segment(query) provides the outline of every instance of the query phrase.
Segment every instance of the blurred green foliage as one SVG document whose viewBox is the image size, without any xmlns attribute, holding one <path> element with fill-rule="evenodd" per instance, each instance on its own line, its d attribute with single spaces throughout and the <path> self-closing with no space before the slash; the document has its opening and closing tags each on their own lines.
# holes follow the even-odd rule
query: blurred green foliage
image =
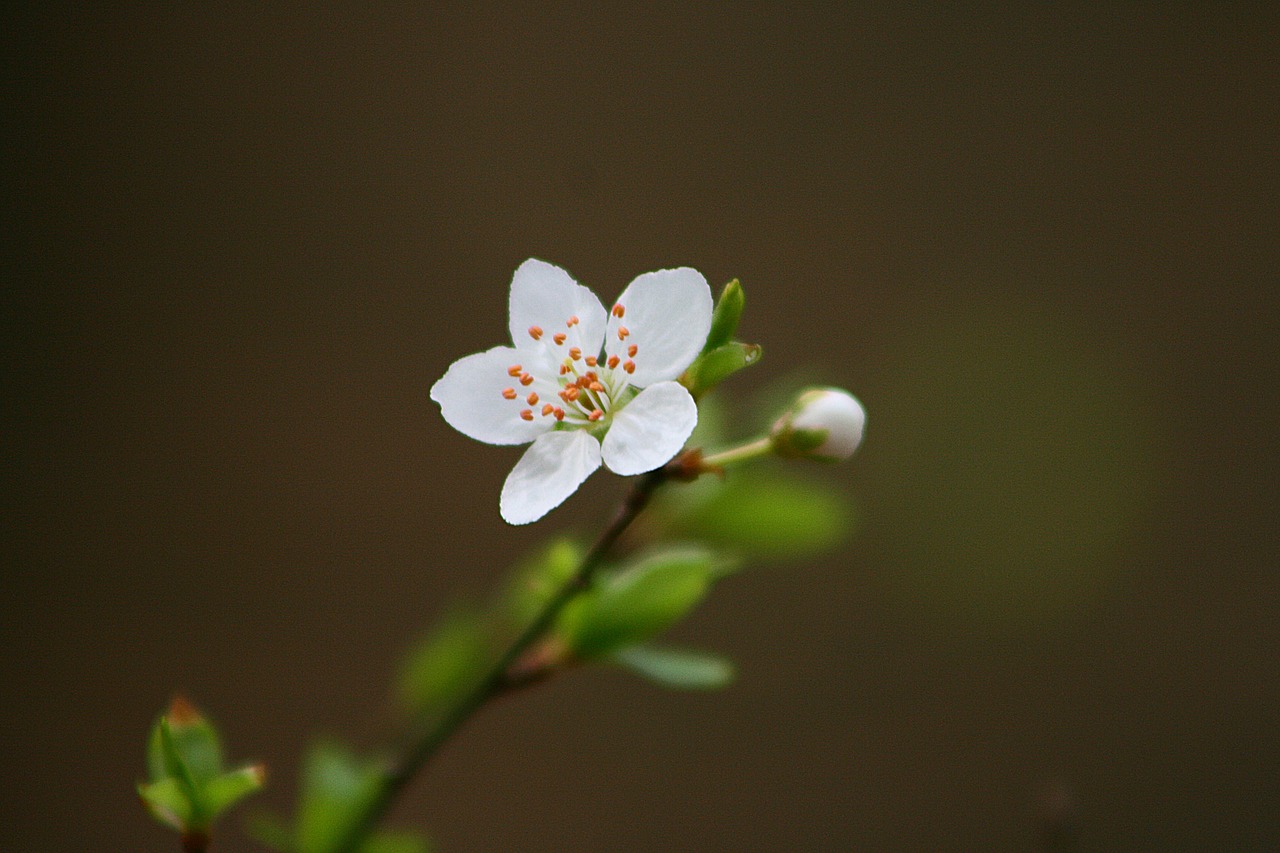
<svg viewBox="0 0 1280 853">
<path fill-rule="evenodd" d="M 322 741 L 313 746 L 304 765 L 299 805 L 295 820 L 291 826 L 273 816 L 259 816 L 250 828 L 259 840 L 275 849 L 289 853 L 338 853 L 342 838 L 375 795 L 385 772 L 385 764 L 381 759 L 360 757 L 346 747 L 333 741 Z M 354 853 L 427 853 L 432 848 L 426 840 L 414 834 L 401 832 L 379 832 L 363 842 Z"/>
<path fill-rule="evenodd" d="M 167 713 L 159 717 L 152 728 L 147 745 L 148 782 L 139 784 L 138 791 L 143 803 L 158 820 L 184 834 L 206 835 L 214 821 L 231 806 L 263 786 L 264 772 L 260 766 L 247 766 L 226 772 L 224 766 L 220 738 L 214 726 L 183 698 L 175 698 Z"/>
</svg>

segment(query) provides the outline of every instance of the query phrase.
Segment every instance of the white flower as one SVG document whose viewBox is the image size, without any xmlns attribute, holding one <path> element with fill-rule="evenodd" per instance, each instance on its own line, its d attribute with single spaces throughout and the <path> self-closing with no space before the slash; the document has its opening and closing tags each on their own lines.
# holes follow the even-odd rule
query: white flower
<svg viewBox="0 0 1280 853">
<path fill-rule="evenodd" d="M 694 269 L 682 268 L 647 273 L 634 279 L 608 312 L 590 290 L 576 283 L 562 268 L 532 258 L 515 270 L 509 302 L 509 327 L 514 347 L 501 346 L 455 361 L 429 392 L 448 424 L 469 437 L 497 446 L 533 442 L 508 476 L 500 496 L 500 515 L 511 524 L 527 524 L 540 518 L 571 495 L 601 463 L 620 475 L 640 474 L 664 465 L 679 451 L 697 423 L 697 408 L 689 392 L 675 380 L 700 353 L 710 326 L 712 299 L 706 279 Z"/>
<path fill-rule="evenodd" d="M 835 388 L 815 388 L 804 391 L 797 397 L 790 410 L 776 422 L 771 432 L 771 437 L 775 450 L 782 455 L 811 457 L 831 461 L 839 461 L 849 458 L 861 443 L 866 419 L 865 411 L 860 402 L 846 390 Z"/>
</svg>

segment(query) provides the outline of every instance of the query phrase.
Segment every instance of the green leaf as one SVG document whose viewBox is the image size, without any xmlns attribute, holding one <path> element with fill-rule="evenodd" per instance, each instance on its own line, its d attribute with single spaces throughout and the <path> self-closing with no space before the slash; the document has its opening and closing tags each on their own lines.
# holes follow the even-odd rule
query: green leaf
<svg viewBox="0 0 1280 853">
<path fill-rule="evenodd" d="M 266 780 L 262 767 L 254 765 L 241 768 L 222 775 L 208 782 L 203 789 L 204 804 L 212 818 L 216 818 L 220 813 L 244 797 L 260 789 Z"/>
<path fill-rule="evenodd" d="M 298 853 L 332 853 L 357 813 L 376 791 L 382 772 L 377 761 L 359 758 L 346 748 L 334 743 L 321 743 L 312 748 L 304 767 L 301 802 L 297 821 L 295 842 Z"/>
<path fill-rule="evenodd" d="M 148 767 L 152 782 L 176 774 L 164 749 L 162 728 L 166 728 L 175 754 L 180 756 L 194 783 L 199 785 L 221 774 L 223 762 L 220 740 L 215 728 L 199 711 L 180 695 L 174 699 L 166 713 L 153 727 L 148 745 Z"/>
<path fill-rule="evenodd" d="M 416 834 L 384 832 L 374 836 L 363 843 L 359 848 L 359 853 L 429 853 L 431 846 L 426 840 Z"/>
<path fill-rule="evenodd" d="M 734 279 L 725 285 L 714 309 L 710 328 L 703 352 L 709 352 L 731 341 L 736 331 L 745 306 L 745 294 L 738 280 Z"/>
<path fill-rule="evenodd" d="M 632 646 L 613 653 L 614 660 L 631 671 L 658 684 L 676 689 L 709 690 L 723 688 L 732 682 L 736 673 L 732 662 L 720 656 L 702 652 L 645 646 Z"/>
<path fill-rule="evenodd" d="M 657 634 L 688 613 L 705 595 L 717 571 L 717 563 L 709 551 L 694 549 L 682 549 L 654 554 L 617 573 L 601 578 L 593 588 L 571 604 L 562 616 L 558 629 L 560 636 L 579 658 L 587 659 L 600 656 L 645 640 Z"/>
<path fill-rule="evenodd" d="M 398 684 L 402 704 L 414 714 L 445 705 L 469 687 L 483 670 L 489 658 L 489 635 L 477 613 L 459 612 L 447 617 L 410 652 L 402 668 Z"/>
<path fill-rule="evenodd" d="M 138 793 L 144 804 L 154 817 L 162 823 L 180 831 L 187 826 L 191 818 L 190 801 L 176 778 L 165 778 L 148 784 L 139 784 Z"/>
<path fill-rule="evenodd" d="M 205 829 L 208 825 L 208 812 L 204 805 L 200 786 L 195 780 L 180 751 L 168 717 L 162 717 L 157 725 L 163 766 L 168 778 L 173 780 L 188 803 L 188 813 L 182 829 Z"/>
<path fill-rule="evenodd" d="M 560 538 L 551 543 L 526 562 L 515 572 L 506 594 L 507 607 L 514 622 L 522 626 L 529 623 L 574 574 L 582 563 L 586 550 L 582 543 L 568 538 Z"/>
<path fill-rule="evenodd" d="M 678 532 L 755 557 L 793 557 L 817 552 L 832 547 L 842 539 L 851 525 L 851 514 L 842 495 L 824 483 L 763 471 L 732 472 L 720 488 L 700 503 L 675 517 L 674 522 Z"/>
<path fill-rule="evenodd" d="M 729 342 L 699 356 L 685 372 L 680 379 L 694 397 L 699 397 L 735 373 L 758 362 L 762 353 L 761 346 L 737 342 Z"/>
</svg>

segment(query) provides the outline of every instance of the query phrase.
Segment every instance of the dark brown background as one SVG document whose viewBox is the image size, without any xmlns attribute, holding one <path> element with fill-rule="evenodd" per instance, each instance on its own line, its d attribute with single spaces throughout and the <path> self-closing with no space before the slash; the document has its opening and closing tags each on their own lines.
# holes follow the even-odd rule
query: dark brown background
<svg viewBox="0 0 1280 853">
<path fill-rule="evenodd" d="M 861 394 L 871 414 L 867 444 L 853 465 L 824 471 L 856 500 L 861 525 L 845 549 L 821 559 L 758 568 L 728 582 L 679 636 L 739 659 L 741 681 L 725 694 L 680 696 L 611 672 L 582 672 L 479 717 L 405 798 L 396 819 L 428 828 L 449 850 L 1035 850 L 1047 812 L 1075 815 L 1082 850 L 1259 850 L 1280 847 L 1275 508 L 1278 49 L 1280 35 L 1266 4 L 1093 9 L 1020 4 L 975 11 L 775 5 L 695 12 L 682 4 L 429 11 L 420 3 L 378 12 L 278 6 L 207 11 L 40 6 L 5 22 L 5 505 L 0 846 L 4 851 L 174 849 L 132 796 L 150 718 L 181 687 L 219 719 L 235 755 L 268 761 L 274 781 L 258 804 L 287 805 L 303 744 L 322 731 L 372 743 L 385 720 L 387 678 L 403 645 L 456 596 L 488 589 L 509 561 L 558 528 L 594 528 L 623 484 L 603 475 L 543 524 L 516 530 L 498 519 L 497 489 L 518 452 L 471 443 L 444 425 L 425 392 L 452 359 L 502 341 L 509 275 L 530 254 L 557 261 L 609 299 L 640 271 L 688 263 L 718 284 L 741 276 L 750 302 L 743 335 L 764 344 L 767 358 L 741 386 L 760 389 L 804 366 Z M 233 826 L 220 849 L 250 849 Z"/>
</svg>

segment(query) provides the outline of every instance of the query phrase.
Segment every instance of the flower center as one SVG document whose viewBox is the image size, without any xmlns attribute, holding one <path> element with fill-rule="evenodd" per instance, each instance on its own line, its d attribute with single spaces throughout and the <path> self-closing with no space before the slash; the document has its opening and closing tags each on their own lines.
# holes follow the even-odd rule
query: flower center
<svg viewBox="0 0 1280 853">
<path fill-rule="evenodd" d="M 526 422 L 541 418 L 552 418 L 557 422 L 585 428 L 601 426 L 631 399 L 629 378 L 635 371 L 639 345 L 625 343 L 631 334 L 627 327 L 619 325 L 615 330 L 621 352 L 625 352 L 625 358 L 618 354 L 585 353 L 581 345 L 580 319 L 571 315 L 565 322 L 565 330 L 548 334 L 539 326 L 531 326 L 526 333 L 550 355 L 550 363 L 556 365 L 554 375 L 530 372 L 519 364 L 511 365 L 507 374 L 522 387 L 507 387 L 500 392 L 505 399 L 513 401 L 513 408 Z M 612 315 L 620 320 L 625 314 L 624 305 L 614 304 Z"/>
</svg>

